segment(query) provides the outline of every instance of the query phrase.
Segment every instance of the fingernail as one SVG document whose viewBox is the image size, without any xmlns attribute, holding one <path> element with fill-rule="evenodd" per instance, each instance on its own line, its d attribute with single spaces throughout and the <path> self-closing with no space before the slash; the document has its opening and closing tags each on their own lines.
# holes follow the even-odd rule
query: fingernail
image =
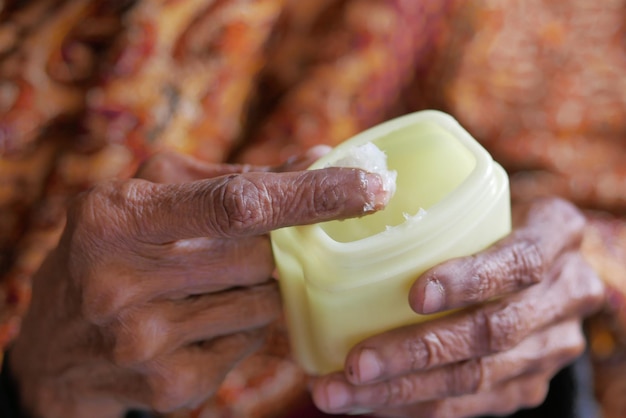
<svg viewBox="0 0 626 418">
<path fill-rule="evenodd" d="M 327 154 L 332 150 L 332 147 L 325 145 L 321 144 L 323 145 L 317 145 L 307 150 L 305 154 L 307 158 L 311 158 L 318 159 Z"/>
<path fill-rule="evenodd" d="M 424 298 L 422 312 L 426 314 L 437 312 L 443 308 L 445 296 L 445 290 L 439 281 L 435 280 L 431 280 L 427 282 L 424 291 Z"/>
<path fill-rule="evenodd" d="M 337 382 L 329 382 L 326 389 L 327 405 L 330 410 L 341 410 L 345 408 L 350 405 L 351 401 L 351 395 L 347 387 L 343 383 Z"/>
<path fill-rule="evenodd" d="M 387 205 L 391 197 L 390 191 L 386 189 L 383 180 L 379 174 L 366 173 L 367 188 L 367 192 L 370 197 L 370 203 L 366 204 L 365 211 L 371 211 L 377 209 L 381 209 Z"/>
<path fill-rule="evenodd" d="M 358 364 L 358 378 L 361 383 L 366 383 L 376 379 L 382 374 L 382 368 L 380 359 L 378 355 L 374 350 L 368 349 L 363 349 L 359 355 Z"/>
</svg>

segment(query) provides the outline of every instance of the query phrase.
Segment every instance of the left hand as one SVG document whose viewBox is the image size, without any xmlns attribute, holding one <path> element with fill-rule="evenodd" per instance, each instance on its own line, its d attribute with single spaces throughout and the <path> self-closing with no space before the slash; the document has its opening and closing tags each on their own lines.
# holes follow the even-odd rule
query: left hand
<svg viewBox="0 0 626 418">
<path fill-rule="evenodd" d="M 408 299 L 412 307 L 417 313 L 433 313 L 455 308 L 468 307 L 453 314 L 427 322 L 392 330 L 357 344 L 348 355 L 344 371 L 324 376 L 315 380 L 312 387 L 313 398 L 319 408 L 330 413 L 369 411 L 378 416 L 397 417 L 459 418 L 493 414 L 508 414 L 525 407 L 535 407 L 544 401 L 552 375 L 583 353 L 585 342 L 581 329 L 581 320 L 600 307 L 604 299 L 603 284 L 581 255 L 579 249 L 585 218 L 573 205 L 559 199 L 549 199 L 515 210 L 516 227 L 510 236 L 477 255 L 448 261 L 426 272 L 413 285 Z"/>
<path fill-rule="evenodd" d="M 162 413 L 191 408 L 213 397 L 228 372 L 263 344 L 269 327 L 281 314 L 278 288 L 271 276 L 274 268 L 268 232 L 279 227 L 360 216 L 383 207 L 389 197 L 379 176 L 356 169 L 340 168 L 272 173 L 264 167 L 221 165 L 206 166 L 183 157 L 154 157 L 140 172 L 141 179 L 106 181 L 75 197 L 68 210 L 67 223 L 59 243 L 33 278 L 32 299 L 8 359 L 24 413 L 34 418 L 121 417 L 130 408 L 150 409 Z"/>
</svg>

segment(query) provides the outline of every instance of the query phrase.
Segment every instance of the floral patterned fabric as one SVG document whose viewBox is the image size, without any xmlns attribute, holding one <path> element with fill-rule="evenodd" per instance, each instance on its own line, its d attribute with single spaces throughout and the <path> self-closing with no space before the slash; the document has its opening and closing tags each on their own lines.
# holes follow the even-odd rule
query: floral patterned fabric
<svg viewBox="0 0 626 418">
<path fill-rule="evenodd" d="M 625 416 L 626 402 L 620 394 L 626 386 L 626 204 L 626 46 L 626 0 L 572 0 L 564 3 L 547 0 L 194 0 L 177 1 L 165 0 L 15 0 L 0 2 L 0 341 L 5 348 L 19 331 L 20 318 L 28 306 L 31 276 L 56 242 L 63 227 L 67 199 L 100 180 L 130 177 L 141 162 L 159 150 L 172 149 L 211 162 L 233 161 L 272 164 L 320 143 L 333 145 L 370 126 L 397 115 L 426 108 L 438 108 L 453 114 L 510 172 L 514 199 L 519 201 L 545 195 L 562 195 L 587 211 L 590 222 L 583 246 L 586 256 L 610 288 L 606 310 L 589 321 L 587 329 L 594 365 L 596 394 L 607 418 Z M 215 401 L 193 413 L 185 411 L 172 416 L 271 417 L 302 398 L 306 377 L 289 359 L 283 327 L 279 325 L 270 346 L 229 374 Z"/>
</svg>

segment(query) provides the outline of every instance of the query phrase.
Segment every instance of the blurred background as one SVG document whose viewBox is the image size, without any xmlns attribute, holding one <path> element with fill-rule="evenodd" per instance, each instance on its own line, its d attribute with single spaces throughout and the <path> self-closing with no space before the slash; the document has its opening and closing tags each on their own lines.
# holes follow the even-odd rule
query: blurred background
<svg viewBox="0 0 626 418">
<path fill-rule="evenodd" d="M 589 321 L 588 334 L 594 362 L 595 390 L 606 418 L 626 416 L 626 349 L 626 192 L 626 0 L 474 0 L 0 0 L 0 346 L 6 346 L 19 330 L 19 321 L 29 302 L 30 278 L 57 240 L 64 224 L 67 200 L 100 180 L 130 177 L 146 158 L 162 150 L 175 150 L 209 162 L 278 163 L 316 144 L 336 144 L 385 119 L 430 107 L 451 113 L 506 167 L 511 176 L 513 199 L 519 201 L 546 195 L 561 195 L 585 209 L 591 222 L 584 243 L 585 253 L 611 289 L 607 310 Z M 195 412 L 181 412 L 180 417 L 275 417 L 305 398 L 305 375 L 289 361 L 283 325 L 277 323 L 275 336 L 264 350 L 230 373 L 216 399 Z"/>
</svg>

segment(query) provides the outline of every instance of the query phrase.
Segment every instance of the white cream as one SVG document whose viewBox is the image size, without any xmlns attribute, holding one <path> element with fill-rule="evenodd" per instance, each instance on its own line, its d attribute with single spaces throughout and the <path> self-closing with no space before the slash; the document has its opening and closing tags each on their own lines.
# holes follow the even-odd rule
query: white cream
<svg viewBox="0 0 626 418">
<path fill-rule="evenodd" d="M 357 168 L 380 175 L 383 180 L 383 189 L 393 196 L 396 189 L 397 171 L 388 169 L 387 164 L 387 158 L 386 154 L 370 141 L 361 145 L 351 147 L 344 151 L 344 156 L 327 165 L 330 167 L 340 167 Z"/>
</svg>

